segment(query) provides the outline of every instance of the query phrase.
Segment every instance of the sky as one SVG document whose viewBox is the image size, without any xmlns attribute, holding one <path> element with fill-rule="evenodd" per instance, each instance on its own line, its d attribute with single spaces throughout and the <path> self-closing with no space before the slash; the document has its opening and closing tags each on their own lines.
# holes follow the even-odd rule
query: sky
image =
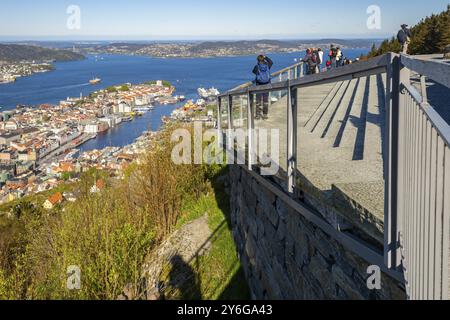
<svg viewBox="0 0 450 320">
<path fill-rule="evenodd" d="M 343 1 L 329 0 L 314 1 L 292 0 L 161 0 L 70 0 L 0 0 L 0 40 L 167 40 L 260 39 L 298 39 L 338 37 L 343 38 L 383 38 L 395 34 L 402 23 L 413 25 L 425 16 L 445 10 L 449 0 L 347 0 Z M 380 9 L 379 15 L 373 10 L 368 14 L 368 7 L 374 5 Z M 71 5 L 76 5 L 79 10 L 67 12 Z M 371 19 L 371 29 L 366 23 L 371 16 L 377 19 Z"/>
</svg>

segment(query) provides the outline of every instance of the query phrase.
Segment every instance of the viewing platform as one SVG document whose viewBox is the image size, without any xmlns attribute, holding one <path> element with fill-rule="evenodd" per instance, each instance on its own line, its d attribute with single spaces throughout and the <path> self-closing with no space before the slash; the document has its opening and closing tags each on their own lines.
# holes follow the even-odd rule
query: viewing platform
<svg viewBox="0 0 450 320">
<path fill-rule="evenodd" d="M 350 250 L 370 263 L 381 266 L 386 274 L 404 283 L 407 296 L 412 299 L 448 299 L 449 278 L 450 154 L 449 150 L 450 128 L 450 112 L 448 106 L 450 95 L 450 63 L 434 55 L 414 57 L 390 54 L 384 56 L 342 67 L 320 74 L 304 76 L 302 62 L 276 73 L 272 84 L 263 86 L 243 85 L 222 95 L 219 104 L 219 129 L 247 129 L 246 151 L 244 168 L 261 184 L 299 214 Z M 277 130 L 280 138 L 268 150 L 261 154 L 258 130 Z M 280 169 L 275 175 L 261 175 L 266 158 L 276 159 Z M 262 94 L 270 94 L 268 112 L 264 113 Z M 246 203 L 250 211 L 253 203 Z"/>
</svg>

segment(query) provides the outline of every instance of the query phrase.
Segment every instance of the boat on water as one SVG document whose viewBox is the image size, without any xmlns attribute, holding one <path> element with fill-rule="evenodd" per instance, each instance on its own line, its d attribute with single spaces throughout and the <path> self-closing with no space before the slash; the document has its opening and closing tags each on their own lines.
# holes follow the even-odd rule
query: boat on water
<svg viewBox="0 0 450 320">
<path fill-rule="evenodd" d="M 216 88 L 213 87 L 209 89 L 201 88 L 197 89 L 199 97 L 205 100 L 217 98 L 216 97 L 221 94 L 220 93 Z"/>
<path fill-rule="evenodd" d="M 92 85 L 95 85 L 100 83 L 101 81 L 101 79 L 99 78 L 95 78 L 91 80 L 88 82 Z"/>
<path fill-rule="evenodd" d="M 69 160 L 75 158 L 79 154 L 80 150 L 78 149 L 73 149 L 71 150 L 67 150 L 65 156 L 65 160 Z"/>
<path fill-rule="evenodd" d="M 137 107 L 136 106 L 133 110 L 134 112 L 143 113 L 150 112 L 148 111 L 154 110 L 154 106 L 150 105 L 149 106 Z"/>
</svg>

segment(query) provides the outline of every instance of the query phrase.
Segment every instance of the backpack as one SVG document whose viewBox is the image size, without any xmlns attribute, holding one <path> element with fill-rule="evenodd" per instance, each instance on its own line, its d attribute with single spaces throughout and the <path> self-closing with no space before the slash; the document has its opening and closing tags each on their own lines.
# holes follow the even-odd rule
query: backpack
<svg viewBox="0 0 450 320">
<path fill-rule="evenodd" d="M 258 70 L 256 77 L 256 79 L 257 83 L 262 84 L 267 84 L 271 82 L 271 78 L 270 69 L 268 65 L 259 63 L 257 66 Z"/>
<path fill-rule="evenodd" d="M 398 41 L 402 44 L 406 42 L 407 42 L 407 35 L 404 30 L 400 30 L 398 33 L 397 37 Z"/>
<path fill-rule="evenodd" d="M 333 58 L 336 58 L 337 54 L 337 50 L 336 48 L 332 48 L 330 51 L 329 56 Z"/>
<path fill-rule="evenodd" d="M 313 63 L 316 64 L 317 64 L 319 60 L 318 53 L 319 52 L 313 52 L 311 56 L 312 60 Z"/>
</svg>

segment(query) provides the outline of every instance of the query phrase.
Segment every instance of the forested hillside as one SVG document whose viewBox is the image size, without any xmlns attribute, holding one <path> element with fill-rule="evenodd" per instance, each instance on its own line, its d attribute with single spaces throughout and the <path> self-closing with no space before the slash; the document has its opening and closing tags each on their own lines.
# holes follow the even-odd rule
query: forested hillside
<svg viewBox="0 0 450 320">
<path fill-rule="evenodd" d="M 26 45 L 8 44 L 0 44 L 0 61 L 8 62 L 35 61 L 69 61 L 85 59 L 83 55 L 66 50 L 53 49 L 45 48 L 37 46 Z"/>
<path fill-rule="evenodd" d="M 450 45 L 450 4 L 445 11 L 439 14 L 433 15 L 425 18 L 416 25 L 411 28 L 412 34 L 411 44 L 410 44 L 408 53 L 412 55 L 442 53 L 446 46 Z M 378 47 L 374 44 L 371 51 L 368 56 L 369 58 L 384 54 L 388 52 L 394 52 L 399 53 L 401 50 L 401 46 L 395 36 L 392 39 L 383 41 L 381 45 Z"/>
</svg>

